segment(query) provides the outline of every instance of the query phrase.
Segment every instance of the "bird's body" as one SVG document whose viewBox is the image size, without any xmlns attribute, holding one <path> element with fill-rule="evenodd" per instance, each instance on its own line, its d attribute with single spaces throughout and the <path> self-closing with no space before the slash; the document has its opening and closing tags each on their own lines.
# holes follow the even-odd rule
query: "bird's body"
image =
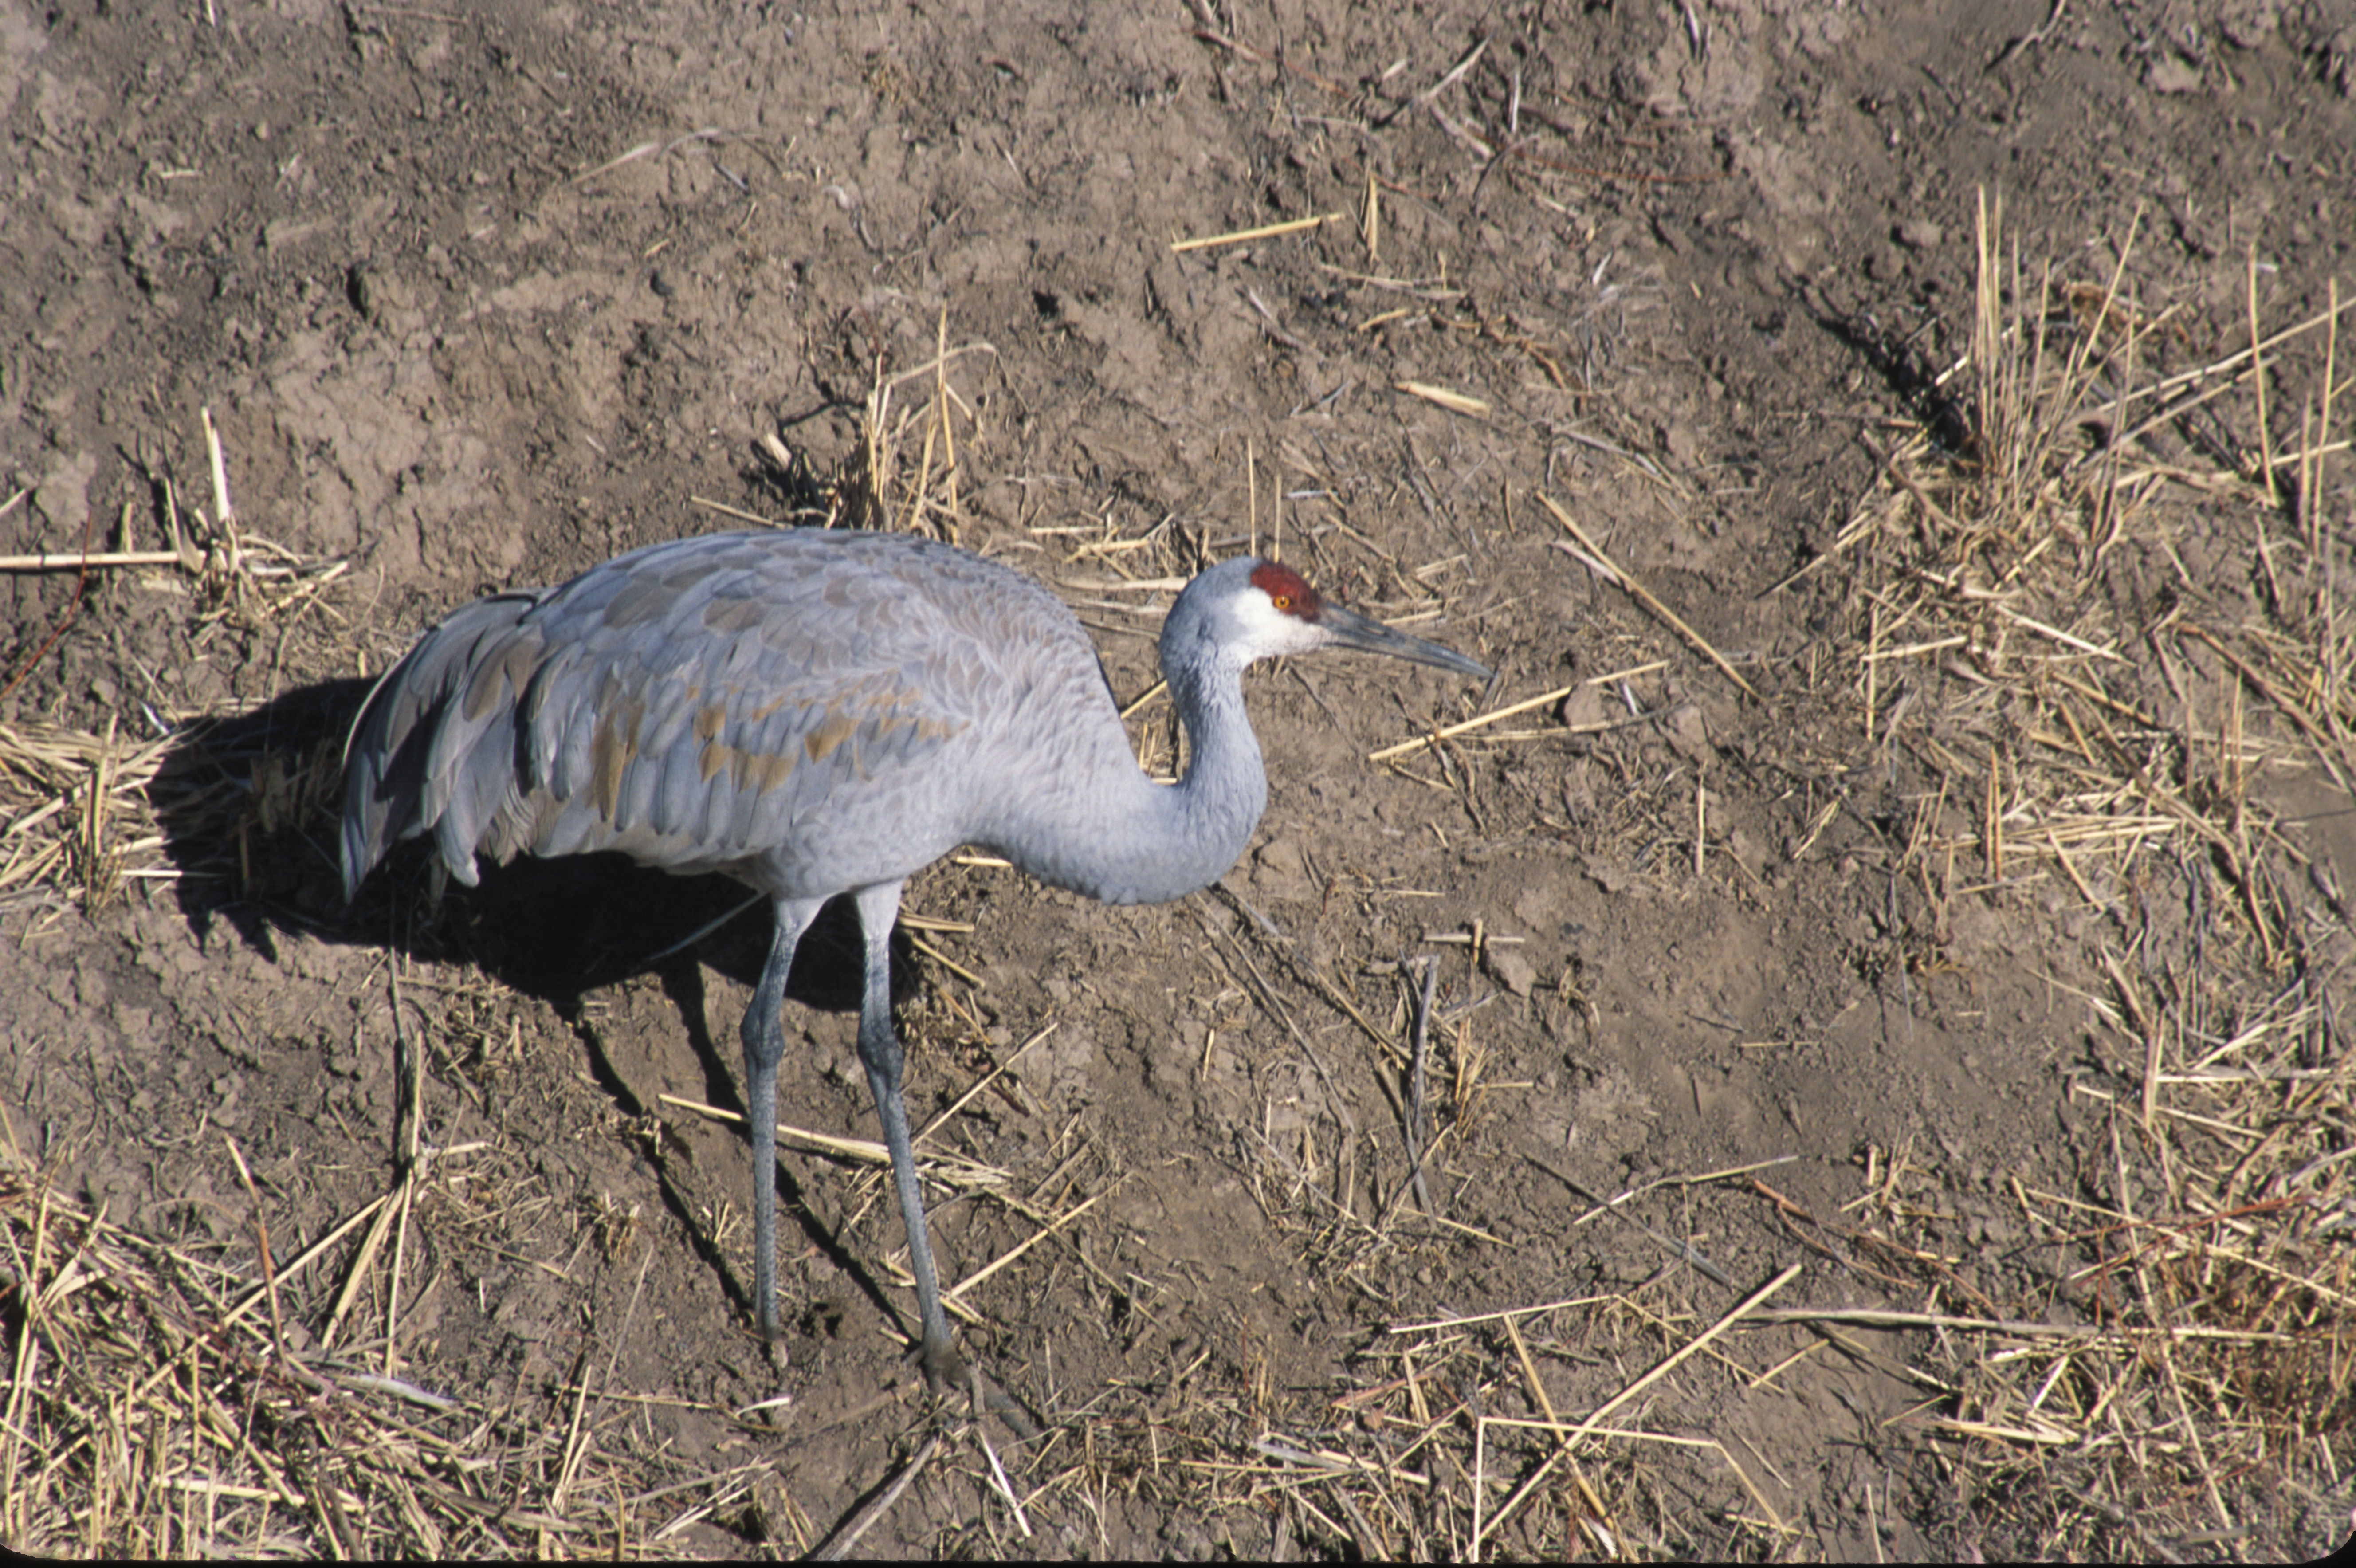
<svg viewBox="0 0 2356 1568">
<path fill-rule="evenodd" d="M 1092 646 L 1068 610 L 1033 579 L 968 553 L 907 536 L 826 531 L 687 538 L 624 555 L 554 589 L 497 596 L 459 611 L 420 647 L 369 716 L 379 723 L 353 744 L 358 809 L 346 821 L 346 867 L 364 867 L 389 833 L 430 828 L 452 872 L 471 886 L 476 850 L 551 855 L 613 849 L 677 873 L 727 872 L 773 897 L 821 897 L 906 875 L 966 842 L 1004 853 L 1041 878 L 1115 902 L 1154 898 L 1156 875 L 1108 863 L 1135 834 L 1106 835 L 1109 854 L 1085 859 L 1058 843 L 1055 824 L 1143 811 L 1162 796 L 1135 768 Z M 428 748 L 408 772 L 377 738 Z"/>
<path fill-rule="evenodd" d="M 1161 657 L 1194 754 L 1180 784 L 1154 784 L 1138 768 L 1093 646 L 1069 610 L 1031 577 L 964 551 L 905 535 L 808 530 L 692 537 L 626 553 L 554 588 L 498 595 L 462 608 L 424 636 L 369 696 L 348 744 L 342 875 L 348 898 L 396 839 L 430 833 L 450 874 L 473 886 L 478 852 L 550 855 L 612 850 L 675 873 L 725 872 L 772 899 L 776 939 L 743 1027 L 755 1137 L 757 1317 L 774 1327 L 774 1093 L 785 979 L 799 936 L 830 897 L 855 896 L 869 950 L 859 1041 L 893 1158 L 923 1306 L 926 1369 L 937 1378 L 954 1365 L 914 1174 L 890 1014 L 885 946 L 905 878 L 964 843 L 993 849 L 1040 879 L 1113 903 L 1166 900 L 1206 885 L 1236 863 L 1267 801 L 1260 754 L 1241 704 L 1240 671 L 1256 658 L 1338 642 L 1485 677 L 1481 665 L 1324 603 L 1290 569 L 1252 559 L 1222 563 L 1190 583 L 1164 623 Z"/>
</svg>

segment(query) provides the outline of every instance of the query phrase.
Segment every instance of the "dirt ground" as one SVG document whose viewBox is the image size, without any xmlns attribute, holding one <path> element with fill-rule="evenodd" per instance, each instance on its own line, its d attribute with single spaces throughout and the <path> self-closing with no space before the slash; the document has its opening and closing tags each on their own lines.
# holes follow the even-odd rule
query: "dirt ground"
<svg viewBox="0 0 2356 1568">
<path fill-rule="evenodd" d="M 2356 886 L 2347 583 L 2356 581 L 2355 344 L 2313 322 L 2356 285 L 2356 4 L 1783 4 L 855 6 L 1 2 L 0 553 L 76 559 L 0 575 L 0 971 L 5 1526 L 15 1546 L 91 1552 L 801 1553 L 833 1535 L 861 1554 L 2297 1558 L 2338 1545 L 2356 1500 L 2350 898 Z M 339 742 L 368 678 L 458 603 L 746 518 L 936 532 L 1040 575 L 1087 622 L 1123 703 L 1148 691 L 1164 581 L 1258 542 L 1347 601 L 1497 666 L 1496 692 L 1335 655 L 1252 675 L 1270 804 L 1247 859 L 1216 888 L 1167 907 L 1108 909 L 987 865 L 943 863 L 910 886 L 897 985 L 938 1244 L 962 1292 L 964 1348 L 1050 1427 L 1035 1443 L 926 1391 L 903 1359 L 905 1240 L 873 1164 L 787 1141 L 783 1340 L 773 1362 L 754 1335 L 736 1030 L 766 935 L 734 887 L 590 861 L 518 865 L 434 902 L 422 853 L 399 854 L 348 910 L 332 867 Z M 782 1119 L 836 1139 L 876 1135 L 852 1041 L 855 940 L 815 938 L 788 1004 Z M 2044 336 L 2097 346 L 2071 411 L 2012 413 L 2059 442 L 2004 511 L 1998 384 Z M 141 1361 L 200 1418 L 79 1417 L 75 1385 Z M 2019 332 L 1978 342 L 1980 193 L 2002 203 L 1996 276 Z M 1430 966 L 1427 1202 L 1410 1179 L 1411 1040 Z M 1537 696 L 1524 713 L 1383 760 L 1369 754 Z M 422 1062 L 421 1157 L 402 1147 L 408 1059 Z M 1164 765 L 1173 726 L 1158 699 L 1132 725 Z"/>
</svg>

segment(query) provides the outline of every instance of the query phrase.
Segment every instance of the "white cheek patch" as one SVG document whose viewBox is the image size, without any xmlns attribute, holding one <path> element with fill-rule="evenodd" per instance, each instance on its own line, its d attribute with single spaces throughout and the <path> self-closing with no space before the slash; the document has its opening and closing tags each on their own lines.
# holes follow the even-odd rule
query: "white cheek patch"
<svg viewBox="0 0 2356 1568">
<path fill-rule="evenodd" d="M 1321 645 L 1323 640 L 1313 626 L 1297 616 L 1279 610 L 1265 592 L 1256 588 L 1239 596 L 1234 607 L 1247 655 L 1253 659 L 1308 650 Z"/>
</svg>

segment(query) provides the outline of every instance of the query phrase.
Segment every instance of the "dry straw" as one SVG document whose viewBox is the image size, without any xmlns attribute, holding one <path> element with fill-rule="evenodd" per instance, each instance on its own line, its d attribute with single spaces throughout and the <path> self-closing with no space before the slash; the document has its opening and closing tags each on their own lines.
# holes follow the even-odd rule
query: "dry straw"
<svg viewBox="0 0 2356 1568">
<path fill-rule="evenodd" d="M 1762 1314 L 1761 1322 L 1912 1330 L 1932 1353 L 1914 1365 L 1936 1391 L 1918 1421 L 1965 1507 L 2009 1509 L 2024 1550 L 2057 1555 L 2185 1556 L 2227 1542 L 2287 1542 L 2318 1478 L 2344 1474 L 2356 1406 L 2356 1269 L 2345 1221 L 2356 1075 L 2330 996 L 2344 980 L 2294 891 L 2308 863 L 2258 781 L 2306 774 L 2344 794 L 2356 770 L 2350 628 L 2334 587 L 2345 550 L 2308 524 L 2332 455 L 2340 306 L 2269 335 L 2252 274 L 2240 350 L 2183 371 L 2153 369 L 2185 339 L 2171 310 L 2147 311 L 2136 296 L 2133 229 L 2095 281 L 2027 275 L 1995 200 L 1982 200 L 1971 346 L 1934 383 L 1951 402 L 1882 458 L 1881 477 L 1822 555 L 1783 586 L 1836 560 L 1852 578 L 1858 636 L 1848 650 L 1862 729 L 1941 782 L 1919 812 L 1900 868 L 1942 912 L 1961 899 L 2075 898 L 2102 920 L 2091 982 L 2048 976 L 2082 997 L 2103 1041 L 2071 1089 L 2086 1189 L 2064 1194 L 2007 1183 L 2008 1226 L 2061 1271 L 2051 1298 L 1997 1304 L 1971 1283 L 1945 1173 L 1879 1150 L 1865 1197 L 1837 1224 L 1772 1197 L 1796 1241 L 1871 1277 L 1928 1292 L 1930 1310 Z M 2245 463 L 2208 468 L 2153 453 L 2159 435 L 2232 408 L 2251 416 Z M 2190 500 L 2201 533 L 2251 563 L 2256 593 L 2188 571 L 2178 553 Z M 2292 450 L 2275 446 L 2281 413 L 2259 396 L 2297 349 L 2316 378 Z M 2136 602 L 2104 588 L 2108 569 L 2128 557 L 2157 565 L 2168 590 Z M 2190 910 L 2184 930 L 2149 918 L 2155 897 Z"/>
<path fill-rule="evenodd" d="M 2065 1192 L 2001 1177 L 2002 1224 L 2051 1268 L 2049 1291 L 2006 1294 L 1976 1268 L 1954 1172 L 1908 1148 L 1870 1150 L 1851 1203 L 1822 1214 L 1742 1169 L 1673 1178 L 1591 1200 L 1658 1244 L 1660 1270 L 1632 1288 L 1536 1292 L 1525 1304 L 1382 1324 L 1355 1346 L 1346 1377 L 1302 1385 L 1246 1334 L 1215 1344 L 1168 1334 L 1155 1284 L 1107 1268 L 1090 1237 L 1129 1173 L 1076 1122 L 1059 1134 L 1041 1179 L 936 1155 L 926 1165 L 1015 1237 L 949 1296 L 1052 1257 L 1067 1285 L 1172 1354 L 1116 1386 L 1069 1390 L 1056 1426 L 1013 1453 L 951 1426 L 865 1479 L 879 1489 L 830 1539 L 787 1499 L 769 1519 L 780 1544 L 847 1552 L 917 1482 L 961 1462 L 989 1512 L 957 1540 L 1014 1551 L 1049 1504 L 1083 1515 L 1145 1495 L 1256 1550 L 1309 1545 L 1367 1556 L 1640 1555 L 1693 1547 L 1695 1494 L 1708 1501 L 1711 1551 L 1764 1556 L 1801 1552 L 1790 1482 L 1735 1435 L 1697 1435 L 1668 1398 L 1708 1379 L 1772 1392 L 1813 1359 L 1837 1358 L 1918 1388 L 1922 1403 L 1891 1425 L 1951 1495 L 2011 1521 L 2023 1550 L 2081 1556 L 2179 1556 L 2278 1543 L 2249 1477 L 2285 1498 L 2346 1469 L 2356 1407 L 2356 1251 L 2348 1236 L 2356 1090 L 2334 985 L 2290 889 L 2308 868 L 2255 784 L 2272 769 L 2356 778 L 2351 635 L 2313 503 L 2345 441 L 2333 434 L 2338 307 L 2269 337 L 2253 296 L 2246 347 L 2197 369 L 2155 376 L 2145 362 L 2171 323 L 2133 297 L 2131 234 L 2100 280 L 2026 279 L 1993 203 L 1983 209 L 1972 346 L 1951 374 L 1967 440 L 1944 448 L 1926 426 L 1898 442 L 1825 553 L 1855 584 L 1831 662 L 1856 696 L 1856 730 L 1942 780 L 1910 824 L 1901 869 L 1937 904 L 2060 896 L 2108 918 L 2160 880 L 2206 889 L 2193 943 L 2107 948 L 2074 985 L 2097 1043 L 2068 1090 L 2082 1182 Z M 422 1383 L 400 1364 L 397 1313 L 361 1325 L 370 1289 L 397 1303 L 437 1172 L 423 1159 L 296 1251 L 259 1183 L 237 1248 L 158 1242 L 71 1204 L 0 1128 L 0 1259 L 11 1326 L 0 1442 L 0 1535 L 21 1549 L 88 1554 L 663 1555 L 715 1516 L 742 1521 L 770 1460 L 699 1468 L 597 1438 L 613 1412 L 654 1402 L 585 1357 L 541 1407 Z M 1398 965 L 1392 1017 L 1235 894 L 1201 908 L 1203 982 L 1261 1014 L 1329 1114 L 1287 1133 L 1272 1112 L 1237 1142 L 1244 1191 L 1320 1276 L 1374 1295 L 1398 1270 L 1508 1241 L 1449 1216 L 1448 1155 L 1508 1098 L 1483 1013 L 1419 982 L 1506 943 L 1476 920 L 1445 959 Z M 124 723 L 99 735 L 18 723 L 0 731 L 0 898 L 101 903 L 127 878 L 189 873 L 156 863 L 163 739 Z M 927 363 L 872 377 L 858 455 L 825 497 L 831 520 L 958 537 L 989 403 L 957 390 L 944 317 Z M 214 519 L 168 507 L 166 561 L 91 559 L 92 570 L 177 570 L 202 590 L 201 614 L 267 628 L 320 606 L 337 564 L 297 562 L 237 523 L 218 464 Z M 209 875 L 233 875 L 245 839 L 319 816 L 335 776 L 330 746 L 240 757 L 237 776 L 179 778 L 167 804 Z M 2169 495 L 2233 499 L 2262 595 L 2231 603 L 2191 581 L 2140 619 L 2087 587 L 2120 551 L 2167 560 Z M 2142 438 L 2246 388 L 2319 333 L 2323 378 L 2286 448 L 2265 436 L 2246 471 L 2154 457 Z M 1026 539 L 1130 590 L 1165 591 L 1198 562 L 1183 527 L 1117 531 L 1104 519 L 1024 518 Z M 1784 1240 L 1734 1293 L 1675 1198 L 1747 1204 Z M 1397 1130 L 1355 1127 L 1328 1022 L 1438 1086 L 1390 1091 Z M 1432 785 L 1483 808 L 1451 746 L 1573 694 L 1566 685 L 1376 755 L 1446 770 Z M 1748 693 L 1751 681 L 1542 495 L 1576 555 Z M 924 1026 L 979 1037 L 958 999 L 991 970 L 944 933 Z M 1809 1305 L 1805 1259 L 1906 1305 Z M 873 1168 L 872 1145 L 792 1133 L 806 1151 Z M 1462 81 L 1479 50 L 1401 98 L 1421 110 Z M 1691 781 L 1676 801 L 1699 848 L 1709 829 L 1707 792 Z M 1838 802 L 1816 812 L 1791 857 L 1811 854 Z M 767 1415 L 686 1403 L 719 1425 Z M 970 1091 L 1011 1092 L 1006 1060 Z M 1400 284 L 1428 307 L 1451 291 Z"/>
</svg>

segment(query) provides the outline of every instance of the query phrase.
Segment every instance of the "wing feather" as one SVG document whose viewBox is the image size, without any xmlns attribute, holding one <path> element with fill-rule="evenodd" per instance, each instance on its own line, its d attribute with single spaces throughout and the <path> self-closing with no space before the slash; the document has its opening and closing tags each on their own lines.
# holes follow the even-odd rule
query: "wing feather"
<svg viewBox="0 0 2356 1568">
<path fill-rule="evenodd" d="M 1071 665 L 1102 683 L 1093 648 L 1066 609 L 1033 579 L 965 553 L 906 536 L 801 531 L 692 537 L 617 557 L 554 589 L 501 595 L 462 608 L 425 636 L 372 693 L 352 732 L 343 850 L 348 896 L 396 839 L 429 832 L 450 872 L 473 884 L 477 853 L 556 854 L 613 849 L 677 870 L 758 868 L 764 886 L 789 877 L 794 865 L 924 863 L 960 841 L 991 776 L 983 743 L 1010 722 L 1044 670 Z"/>
</svg>

